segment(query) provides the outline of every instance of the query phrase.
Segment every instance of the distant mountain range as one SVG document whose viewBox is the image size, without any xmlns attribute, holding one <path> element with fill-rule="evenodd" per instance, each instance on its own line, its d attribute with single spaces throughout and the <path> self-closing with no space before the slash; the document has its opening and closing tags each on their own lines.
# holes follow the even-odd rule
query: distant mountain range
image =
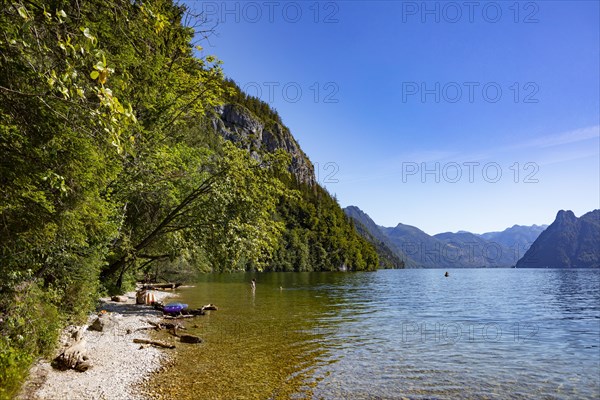
<svg viewBox="0 0 600 400">
<path fill-rule="evenodd" d="M 490 232 L 479 235 L 485 240 L 492 241 L 502 244 L 507 247 L 524 249 L 523 252 L 527 250 L 538 237 L 549 225 L 539 225 L 525 226 L 515 225 L 501 232 Z"/>
<path fill-rule="evenodd" d="M 369 235 L 377 240 L 381 247 L 385 247 L 403 261 L 406 268 L 450 268 L 465 267 L 469 268 L 486 267 L 510 267 L 515 265 L 541 233 L 546 229 L 547 225 L 520 226 L 516 225 L 501 232 L 490 232 L 479 235 L 464 231 L 454 233 L 448 232 L 431 236 L 414 226 L 399 224 L 395 227 L 387 227 L 379 226 L 365 213 L 356 206 L 349 206 L 344 209 L 345 213 L 368 231 Z"/>
<path fill-rule="evenodd" d="M 517 268 L 596 268 L 600 267 L 600 210 L 595 210 L 577 218 L 572 211 L 560 210 L 557 215 L 555 221 L 543 232 L 539 236 L 523 257 L 517 264 Z"/>
</svg>

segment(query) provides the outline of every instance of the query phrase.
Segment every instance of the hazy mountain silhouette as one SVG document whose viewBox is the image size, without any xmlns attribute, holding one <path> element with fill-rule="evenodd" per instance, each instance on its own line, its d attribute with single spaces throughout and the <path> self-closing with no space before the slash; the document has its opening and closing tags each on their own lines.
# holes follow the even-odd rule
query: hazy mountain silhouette
<svg viewBox="0 0 600 400">
<path fill-rule="evenodd" d="M 600 210 L 595 210 L 577 218 L 572 211 L 560 210 L 557 215 L 555 220 L 536 240 L 517 264 L 517 268 L 538 268 L 542 267 L 557 268 L 589 268 L 600 267 Z"/>
</svg>

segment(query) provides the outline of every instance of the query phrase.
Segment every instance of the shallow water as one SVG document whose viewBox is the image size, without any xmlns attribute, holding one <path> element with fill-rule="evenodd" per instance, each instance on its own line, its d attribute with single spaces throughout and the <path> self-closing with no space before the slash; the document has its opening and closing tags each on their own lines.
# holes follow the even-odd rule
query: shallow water
<svg viewBox="0 0 600 400">
<path fill-rule="evenodd" d="M 412 399 L 495 399 L 566 398 L 591 399 L 600 397 L 600 270 L 462 269 L 451 271 L 447 279 L 441 270 L 398 270 L 367 273 L 310 273 L 226 274 L 204 275 L 195 287 L 181 290 L 181 300 L 195 307 L 211 302 L 219 305 L 219 310 L 187 323 L 189 332 L 200 336 L 206 341 L 200 345 L 180 345 L 175 364 L 154 381 L 168 397 L 214 399 L 398 399 L 404 397 Z M 251 277 L 257 277 L 257 288 L 253 294 L 250 284 Z"/>
</svg>

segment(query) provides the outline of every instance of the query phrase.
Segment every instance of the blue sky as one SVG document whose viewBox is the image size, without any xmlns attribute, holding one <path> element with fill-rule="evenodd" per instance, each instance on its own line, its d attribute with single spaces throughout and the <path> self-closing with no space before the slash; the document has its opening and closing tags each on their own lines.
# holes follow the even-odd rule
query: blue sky
<svg viewBox="0 0 600 400">
<path fill-rule="evenodd" d="M 203 43 L 203 55 L 214 54 L 223 61 L 224 72 L 242 87 L 274 106 L 316 167 L 319 180 L 344 206 L 357 205 L 381 225 L 394 226 L 399 222 L 416 226 L 431 234 L 449 231 L 466 230 L 479 233 L 503 229 L 513 225 L 550 224 L 559 209 L 572 209 L 577 216 L 600 206 L 600 86 L 599 1 L 452 2 L 372 1 L 312 1 L 202 2 L 186 2 L 194 11 L 203 12 L 210 26 L 217 23 L 213 37 Z"/>
</svg>

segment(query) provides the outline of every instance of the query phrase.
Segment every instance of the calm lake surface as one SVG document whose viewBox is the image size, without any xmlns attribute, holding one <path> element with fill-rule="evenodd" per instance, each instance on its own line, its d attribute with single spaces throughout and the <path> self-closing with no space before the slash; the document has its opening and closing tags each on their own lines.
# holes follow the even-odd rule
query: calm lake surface
<svg viewBox="0 0 600 400">
<path fill-rule="evenodd" d="M 290 273 L 205 275 L 194 287 L 181 290 L 181 300 L 195 307 L 212 302 L 220 309 L 187 323 L 189 333 L 200 335 L 206 341 L 200 345 L 179 345 L 175 365 L 159 376 L 155 383 L 165 395 L 193 399 L 451 399 L 576 399 L 596 399 L 600 397 L 600 270 L 510 269 L 451 269 L 446 279 L 443 270 L 392 270 L 367 273 Z M 257 279 L 256 292 L 252 293 L 250 282 L 253 276 Z"/>
</svg>

